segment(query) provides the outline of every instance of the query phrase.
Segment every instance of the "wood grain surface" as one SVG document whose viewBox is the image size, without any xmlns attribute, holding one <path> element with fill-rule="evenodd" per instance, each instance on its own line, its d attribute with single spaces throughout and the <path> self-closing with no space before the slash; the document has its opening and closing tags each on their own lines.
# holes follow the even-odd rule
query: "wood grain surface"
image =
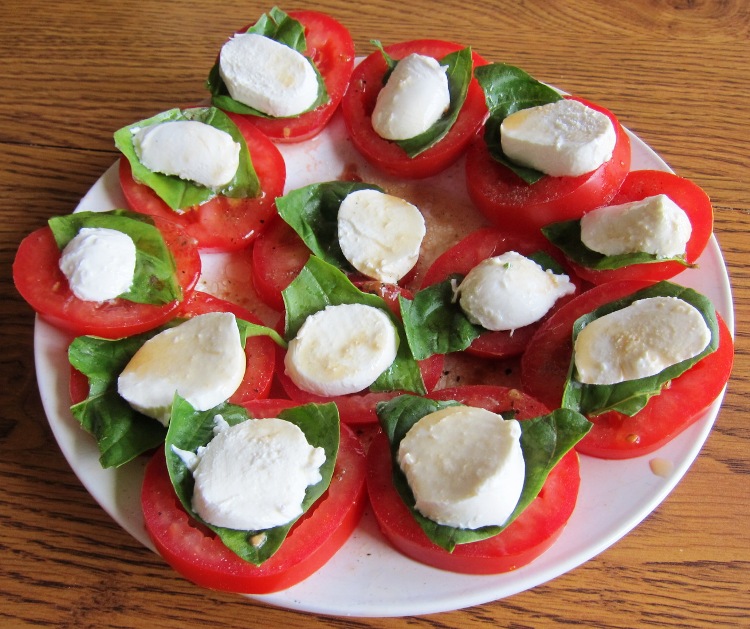
<svg viewBox="0 0 750 629">
<path fill-rule="evenodd" d="M 469 43 L 487 59 L 519 65 L 539 79 L 608 107 L 681 175 L 692 179 L 708 192 L 715 207 L 715 232 L 730 271 L 737 321 L 735 367 L 722 410 L 702 452 L 673 493 L 631 533 L 587 563 L 546 584 L 508 598 L 467 609 L 410 618 L 334 618 L 279 609 L 232 595 L 204 591 L 179 578 L 166 564 L 116 525 L 85 490 L 56 445 L 40 403 L 34 371 L 32 311 L 14 290 L 10 268 L 20 239 L 53 216 L 67 213 L 116 157 L 111 134 L 122 125 L 172 107 L 205 99 L 204 79 L 227 35 L 271 7 L 257 2 L 89 1 L 4 0 L 0 24 L 0 274 L 0 396 L 0 626 L 7 627 L 250 627 L 532 627 L 737 627 L 750 625 L 750 401 L 750 365 L 748 351 L 750 189 L 748 173 L 749 154 L 750 5 L 746 0 L 510 1 L 436 3 L 429 0 L 301 3 L 281 8 L 312 8 L 331 13 L 350 28 L 360 55 L 372 51 L 371 38 L 390 43 L 424 36 Z"/>
</svg>

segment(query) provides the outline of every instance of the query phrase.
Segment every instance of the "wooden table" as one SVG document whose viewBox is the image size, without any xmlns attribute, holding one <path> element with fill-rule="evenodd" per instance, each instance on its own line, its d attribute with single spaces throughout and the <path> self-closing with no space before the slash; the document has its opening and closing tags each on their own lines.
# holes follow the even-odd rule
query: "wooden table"
<svg viewBox="0 0 750 629">
<path fill-rule="evenodd" d="M 317 3 L 314 8 L 331 13 L 350 28 L 359 52 L 370 52 L 373 37 L 388 43 L 425 36 L 471 43 L 487 60 L 514 63 L 542 80 L 605 105 L 666 160 L 677 173 L 694 180 L 710 194 L 715 207 L 715 232 L 729 266 L 738 323 L 735 370 L 718 420 L 696 462 L 668 499 L 629 535 L 587 563 L 546 584 L 514 596 L 472 608 L 407 619 L 338 619 L 275 608 L 236 596 L 204 591 L 177 577 L 169 567 L 115 524 L 88 494 L 58 449 L 42 410 L 34 373 L 32 312 L 12 287 L 11 264 L 19 241 L 51 216 L 73 211 L 79 199 L 116 157 L 111 133 L 123 125 L 171 107 L 195 102 L 207 96 L 202 84 L 218 48 L 229 33 L 271 7 L 254 2 L 168 2 L 124 0 L 120 2 L 6 0 L 0 22 L 1 44 L 0 142 L 2 334 L 0 440 L 0 621 L 4 626 L 191 627 L 208 620 L 214 627 L 413 626 L 476 627 L 485 625 L 524 627 L 581 625 L 604 627 L 677 626 L 747 626 L 750 612 L 750 549 L 748 485 L 750 438 L 747 422 L 750 369 L 745 321 L 750 307 L 750 277 L 746 270 L 750 201 L 747 169 L 750 8 L 744 0 L 596 2 L 591 0 L 439 3 L 415 0 L 408 7 L 398 2 L 351 3 L 338 0 Z"/>
</svg>

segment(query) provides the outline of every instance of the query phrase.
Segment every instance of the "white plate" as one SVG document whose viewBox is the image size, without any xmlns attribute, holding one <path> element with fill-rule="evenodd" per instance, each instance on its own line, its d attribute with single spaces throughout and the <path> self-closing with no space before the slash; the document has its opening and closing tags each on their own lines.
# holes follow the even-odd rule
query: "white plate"
<svg viewBox="0 0 750 629">
<path fill-rule="evenodd" d="M 576 508 L 565 530 L 552 548 L 532 563 L 506 575 L 472 576 L 440 571 L 415 562 L 395 552 L 384 541 L 370 512 L 338 554 L 314 576 L 283 592 L 256 597 L 268 603 L 290 609 L 338 615 L 363 616 L 401 616 L 441 612 L 489 602 L 532 588 L 580 565 L 623 537 L 655 508 L 678 483 L 702 447 L 719 410 L 720 398 L 698 422 L 653 455 L 622 461 L 609 461 L 581 456 L 581 486 Z M 81 429 L 68 410 L 68 368 L 65 352 L 69 338 L 38 318 L 35 330 L 35 356 L 39 389 L 48 419 L 62 452 L 85 487 L 114 520 L 146 546 L 153 549 L 145 531 L 138 503 L 144 462 L 136 462 L 118 470 L 100 468 L 95 441 Z M 365 180 L 379 182 L 391 191 L 430 207 L 435 216 L 435 232 L 440 231 L 440 211 L 455 212 L 455 207 L 469 208 L 460 163 L 443 175 L 420 182 L 405 183 L 379 177 L 360 160 L 346 136 L 343 124 L 338 115 L 320 137 L 302 144 L 281 146 L 288 168 L 287 189 L 340 177 L 344 168 L 354 165 Z M 695 288 L 710 297 L 732 330 L 734 323 L 732 300 L 726 268 L 716 240 L 712 238 L 696 269 L 687 270 L 674 281 Z M 204 256 L 204 289 L 240 301 L 251 302 L 252 294 L 243 294 L 241 276 L 231 256 Z M 123 205 L 115 167 L 111 167 L 82 200 L 78 210 L 105 210 Z M 631 135 L 634 169 L 668 169 L 667 165 L 639 139 Z M 473 229 L 475 223 L 467 219 L 465 229 Z"/>
</svg>

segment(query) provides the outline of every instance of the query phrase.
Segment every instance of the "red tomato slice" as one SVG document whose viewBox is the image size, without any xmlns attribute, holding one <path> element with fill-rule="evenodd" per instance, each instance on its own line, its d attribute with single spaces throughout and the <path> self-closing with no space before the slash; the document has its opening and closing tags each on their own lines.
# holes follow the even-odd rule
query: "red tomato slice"
<svg viewBox="0 0 750 629">
<path fill-rule="evenodd" d="M 43 227 L 31 233 L 21 242 L 13 263 L 13 278 L 17 290 L 36 312 L 52 324 L 75 335 L 93 335 L 105 338 L 116 338 L 137 334 L 161 325 L 172 317 L 181 304 L 177 300 L 161 306 L 136 303 L 120 298 L 101 303 L 80 300 L 71 291 L 66 277 L 59 268 L 60 251 L 49 227 Z M 190 296 L 200 275 L 201 263 L 195 241 L 173 222 L 155 217 L 154 224 L 161 232 L 175 260 L 178 280 L 183 292 L 183 300 Z"/>
<path fill-rule="evenodd" d="M 711 236 L 713 227 L 713 210 L 709 197 L 701 188 L 691 181 L 668 172 L 651 170 L 631 171 L 625 179 L 619 191 L 608 205 L 615 205 L 637 201 L 659 194 L 665 194 L 685 211 L 692 225 L 692 232 L 686 247 L 686 261 L 690 264 L 694 264 L 705 248 Z M 678 262 L 670 261 L 638 264 L 611 270 L 593 270 L 569 261 L 570 265 L 578 276 L 595 284 L 625 280 L 648 280 L 655 281 L 669 279 L 682 272 L 686 267 Z"/>
<path fill-rule="evenodd" d="M 471 81 L 465 102 L 455 123 L 447 135 L 434 146 L 411 159 L 396 143 L 381 138 L 372 128 L 371 117 L 377 97 L 383 85 L 382 80 L 387 70 L 387 66 L 379 49 L 369 55 L 354 69 L 349 88 L 342 101 L 342 111 L 346 127 L 353 144 L 369 162 L 387 174 L 403 178 L 424 178 L 440 172 L 457 160 L 471 141 L 488 114 L 483 92 L 475 78 Z M 384 47 L 386 51 L 393 59 L 400 59 L 412 53 L 418 53 L 438 59 L 465 47 L 454 43 L 437 40 L 414 40 Z M 474 67 L 487 64 L 485 60 L 473 52 Z"/>
<path fill-rule="evenodd" d="M 631 161 L 630 140 L 612 112 L 579 98 L 575 99 L 605 114 L 613 121 L 617 134 L 617 141 L 611 159 L 594 171 L 575 177 L 556 177 L 546 176 L 533 184 L 527 184 L 512 171 L 491 157 L 483 138 L 479 136 L 467 150 L 466 171 L 468 193 L 475 206 L 492 222 L 502 228 L 535 233 L 544 226 L 556 222 L 578 218 L 587 211 L 605 204 L 616 194 L 629 170 Z"/>
<path fill-rule="evenodd" d="M 366 503 L 365 482 L 365 459 L 358 439 L 348 427 L 341 425 L 341 442 L 331 485 L 321 499 L 295 524 L 279 550 L 260 566 L 245 562 L 225 547 L 215 535 L 187 515 L 174 492 L 167 472 L 163 450 L 157 452 L 146 467 L 141 499 L 146 529 L 161 556 L 180 574 L 199 586 L 230 592 L 261 594 L 283 590 L 307 578 L 323 566 L 344 544 L 358 524 Z"/>
<path fill-rule="evenodd" d="M 252 162 L 261 184 L 261 195 L 254 198 L 233 198 L 218 196 L 181 214 L 174 211 L 147 186 L 136 182 L 133 178 L 129 162 L 124 157 L 120 159 L 119 177 L 122 190 L 129 205 L 134 211 L 170 219 L 179 224 L 196 240 L 200 249 L 204 251 L 234 251 L 245 247 L 261 232 L 276 213 L 275 198 L 283 194 L 286 172 L 284 159 L 274 144 L 250 122 L 234 119 L 236 124 L 246 140 Z"/>
<path fill-rule="evenodd" d="M 613 411 L 589 418 L 595 425 L 576 447 L 579 452 L 602 458 L 621 459 L 647 454 L 659 448 L 695 422 L 719 395 L 728 379 L 733 361 L 733 341 L 725 322 L 719 317 L 720 338 L 718 350 L 707 356 L 692 368 L 674 380 L 658 395 L 652 397 L 644 408 L 632 418 Z M 559 406 L 572 355 L 572 325 L 577 318 L 607 303 L 624 297 L 652 284 L 652 282 L 631 280 L 605 284 L 594 288 L 570 302 L 549 319 L 533 338 L 522 358 L 521 375 L 524 390 L 552 408 Z"/>
<path fill-rule="evenodd" d="M 418 561 L 437 568 L 468 574 L 494 574 L 516 569 L 530 562 L 549 548 L 560 535 L 575 507 L 580 483 L 578 456 L 574 450 L 565 455 L 550 473 L 539 495 L 516 520 L 497 536 L 482 541 L 459 545 L 450 553 L 431 542 L 409 511 L 393 485 L 389 440 L 380 432 L 373 440 L 367 456 L 367 486 L 373 511 L 381 531 L 386 538 L 397 550 Z M 497 387 L 458 387 L 451 390 L 439 391 L 440 399 L 457 399 L 464 403 L 482 407 L 494 412 L 515 409 L 519 420 L 529 419 L 548 412 L 543 405 L 516 390 Z"/>
<path fill-rule="evenodd" d="M 452 274 L 466 275 L 470 270 L 485 259 L 510 251 L 514 251 L 527 256 L 537 252 L 546 252 L 561 265 L 577 288 L 576 293 L 560 298 L 549 313 L 539 322 L 517 329 L 512 332 L 506 331 L 487 332 L 475 339 L 466 351 L 479 356 L 491 358 L 503 358 L 520 355 L 525 349 L 529 341 L 542 322 L 561 306 L 569 301 L 587 287 L 583 282 L 567 269 L 567 264 L 560 252 L 540 235 L 525 235 L 521 236 L 494 228 L 482 228 L 469 235 L 439 256 L 427 271 L 422 282 L 422 288 L 442 281 Z"/>
<path fill-rule="evenodd" d="M 311 138 L 320 133 L 335 112 L 348 86 L 354 65 L 355 55 L 354 43 L 348 29 L 332 17 L 315 10 L 288 11 L 289 16 L 297 20 L 304 26 L 307 47 L 303 54 L 314 62 L 324 80 L 328 94 L 329 100 L 312 111 L 290 118 L 271 118 L 226 112 L 235 121 L 243 117 L 251 121 L 270 138 L 277 142 L 300 142 Z M 240 32 L 247 32 L 247 27 Z"/>
</svg>

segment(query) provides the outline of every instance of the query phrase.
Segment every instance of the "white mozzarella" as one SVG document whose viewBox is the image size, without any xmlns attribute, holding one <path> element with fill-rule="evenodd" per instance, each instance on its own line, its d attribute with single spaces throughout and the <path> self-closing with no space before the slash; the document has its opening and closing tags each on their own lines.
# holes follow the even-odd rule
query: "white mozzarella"
<svg viewBox="0 0 750 629">
<path fill-rule="evenodd" d="M 710 342 L 711 334 L 700 312 L 694 307 L 681 299 L 673 297 L 654 297 L 636 301 L 629 306 L 599 318 L 586 325 L 577 337 L 574 348 L 574 360 L 578 381 L 588 384 L 612 384 L 652 376 L 677 363 L 700 354 Z"/>
<path fill-rule="evenodd" d="M 368 276 L 387 283 L 395 283 L 410 271 L 418 260 L 421 244 L 425 234 L 425 221 L 419 210 L 412 204 L 400 198 L 374 190 L 368 189 L 353 192 L 346 196 L 340 206 L 338 217 L 338 237 L 342 253 L 355 269 Z"/>
<path fill-rule="evenodd" d="M 59 262 L 59 267 L 68 280 L 71 291 L 81 300 L 99 302 L 107 301 L 129 291 L 132 285 L 136 266 L 136 247 L 131 237 L 120 231 L 107 228 L 82 228 L 68 243 L 63 249 Z"/>
<path fill-rule="evenodd" d="M 307 487 L 321 481 L 320 468 L 326 460 L 324 448 L 310 446 L 302 430 L 295 424 L 278 418 L 252 419 L 230 426 L 218 415 L 213 439 L 194 454 L 173 448 L 191 470 L 195 481 L 192 499 L 192 508 L 204 521 L 215 526 L 244 531 L 261 530 L 286 524 L 303 513 L 302 505 Z"/>
<path fill-rule="evenodd" d="M 118 378 L 118 393 L 137 410 L 168 425 L 174 396 L 177 392 L 199 411 L 208 410 L 225 401 L 237 390 L 243 379 L 246 366 L 246 358 L 235 317 L 232 313 L 214 312 L 193 317 L 175 327 L 163 331 L 146 341 L 131 359 Z"/>
<path fill-rule="evenodd" d="M 520 444 L 521 428 L 517 420 L 504 420 L 501 416 L 480 408 L 459 406 L 446 408 L 423 417 L 408 432 L 399 446 L 398 461 L 415 496 L 417 511 L 440 524 L 470 529 L 493 525 L 502 525 L 512 513 L 518 502 L 525 481 L 525 464 Z"/>
<path fill-rule="evenodd" d="M 514 161 L 553 176 L 576 176 L 593 171 L 611 158 L 616 142 L 616 132 L 609 117 L 575 100 L 563 99 L 552 103 L 520 110 L 506 117 L 501 125 L 501 143 L 504 153 Z"/>
<path fill-rule="evenodd" d="M 395 360 L 399 342 L 398 334 L 388 315 L 378 308 L 360 304 L 342 304 L 326 308 L 308 317 L 288 346 L 285 362 L 286 373 L 298 387 L 306 391 L 323 396 L 335 396 L 361 391 L 373 383 Z"/>
<path fill-rule="evenodd" d="M 598 208 L 587 213 L 580 219 L 581 240 L 589 249 L 609 256 L 639 252 L 649 253 L 661 257 L 672 257 L 684 254 L 692 232 L 692 226 L 686 213 L 666 195 L 660 194 L 637 201 Z"/>
<path fill-rule="evenodd" d="M 387 140 L 404 140 L 412 138 L 426 131 L 440 118 L 450 105 L 450 96 L 446 68 L 433 58 L 415 53 L 412 53 L 399 61 L 378 96 L 372 115 L 372 125 L 377 134 Z"/>
<path fill-rule="evenodd" d="M 575 292 L 575 286 L 566 275 L 557 275 L 517 252 L 511 251 L 485 260 L 469 271 L 457 289 L 460 306 L 472 323 L 480 325 L 489 330 L 514 330 L 538 321 L 550 310 L 559 298 Z"/>
<path fill-rule="evenodd" d="M 297 51 L 272 39 L 252 33 L 234 35 L 221 49 L 219 60 L 220 73 L 232 98 L 270 116 L 281 117 L 296 116 L 310 109 L 318 98 L 319 86 L 317 75 L 310 61 Z"/>
<path fill-rule="evenodd" d="M 229 183 L 235 175 L 239 166 L 240 146 L 229 133 L 197 120 L 174 120 L 139 128 L 134 132 L 133 143 L 139 161 L 151 171 L 179 177 L 215 190 Z"/>
</svg>

